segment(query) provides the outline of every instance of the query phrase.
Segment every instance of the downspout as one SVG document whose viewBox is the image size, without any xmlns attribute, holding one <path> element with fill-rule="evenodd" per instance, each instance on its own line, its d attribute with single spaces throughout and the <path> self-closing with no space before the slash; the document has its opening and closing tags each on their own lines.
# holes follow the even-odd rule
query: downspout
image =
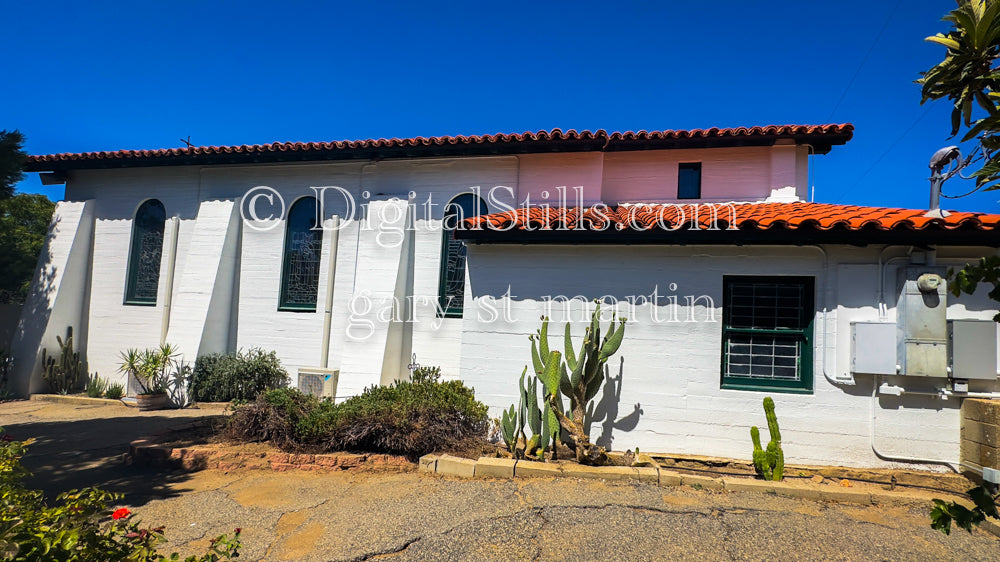
<svg viewBox="0 0 1000 562">
<path fill-rule="evenodd" d="M 325 369 L 328 368 L 329 358 L 329 349 L 331 333 L 333 302 L 338 251 L 339 239 L 339 231 L 340 225 L 339 216 L 334 215 L 331 220 L 331 224 L 332 230 L 330 240 L 330 248 L 326 290 L 326 298 L 324 310 L 324 321 L 322 337 L 320 366 Z"/>
<path fill-rule="evenodd" d="M 179 217 L 174 215 L 171 219 L 172 228 L 170 241 L 166 283 L 162 318 L 161 325 L 160 344 L 165 345 L 168 331 L 172 306 L 172 300 L 179 230 Z"/>
</svg>

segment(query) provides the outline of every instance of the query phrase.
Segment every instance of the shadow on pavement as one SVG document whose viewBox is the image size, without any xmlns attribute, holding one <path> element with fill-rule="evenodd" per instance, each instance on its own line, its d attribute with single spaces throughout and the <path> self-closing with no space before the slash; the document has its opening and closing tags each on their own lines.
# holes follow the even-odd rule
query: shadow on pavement
<svg viewBox="0 0 1000 562">
<path fill-rule="evenodd" d="M 179 470 L 126 465 L 124 461 L 130 442 L 168 427 L 180 425 L 192 420 L 183 418 L 151 415 L 127 415 L 105 418 L 41 421 L 8 424 L 3 428 L 17 439 L 35 438 L 21 462 L 34 475 L 25 481 L 26 487 L 43 490 L 48 501 L 52 501 L 61 492 L 89 487 L 94 487 L 125 494 L 123 502 L 134 506 L 142 505 L 151 500 L 175 497 L 188 490 L 176 485 L 189 479 L 189 474 Z"/>
</svg>

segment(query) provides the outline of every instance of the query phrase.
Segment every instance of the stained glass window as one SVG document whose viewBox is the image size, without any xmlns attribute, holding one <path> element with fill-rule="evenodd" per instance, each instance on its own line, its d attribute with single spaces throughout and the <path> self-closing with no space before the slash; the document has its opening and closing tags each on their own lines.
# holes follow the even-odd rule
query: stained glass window
<svg viewBox="0 0 1000 562">
<path fill-rule="evenodd" d="M 461 318 L 464 307 L 466 248 L 463 241 L 455 239 L 454 232 L 465 219 L 488 213 L 485 203 L 476 195 L 468 193 L 457 196 L 446 205 L 444 213 L 442 251 L 440 270 L 439 301 L 439 313 L 445 317 Z"/>
<path fill-rule="evenodd" d="M 146 200 L 138 209 L 133 222 L 124 305 L 155 306 L 157 297 L 159 276 L 164 237 L 164 228 L 166 216 L 163 204 L 156 199 Z"/>
<path fill-rule="evenodd" d="M 322 229 L 317 227 L 316 200 L 310 196 L 299 200 L 292 205 L 287 216 L 279 310 L 314 312 L 317 305 L 318 285 L 322 248 Z"/>
</svg>

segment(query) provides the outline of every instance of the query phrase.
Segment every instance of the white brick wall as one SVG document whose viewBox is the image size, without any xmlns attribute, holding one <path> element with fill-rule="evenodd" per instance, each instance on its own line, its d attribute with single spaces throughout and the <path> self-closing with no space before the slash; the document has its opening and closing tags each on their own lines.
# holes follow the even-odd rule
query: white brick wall
<svg viewBox="0 0 1000 562">
<path fill-rule="evenodd" d="M 855 386 L 836 386 L 823 377 L 824 306 L 833 302 L 829 323 L 831 338 L 826 367 L 830 375 L 846 374 L 850 364 L 850 321 L 877 320 L 877 251 L 831 247 L 831 275 L 826 276 L 823 255 L 814 248 L 620 247 L 483 245 L 470 247 L 469 268 L 475 302 L 467 307 L 462 345 L 462 378 L 476 388 L 478 398 L 489 405 L 493 416 L 517 400 L 517 381 L 524 367 L 531 364 L 528 336 L 540 327 L 539 317 L 546 313 L 545 295 L 581 295 L 588 299 L 607 295 L 621 301 L 631 295 L 648 295 L 658 286 L 660 296 L 678 295 L 678 322 L 670 322 L 670 303 L 664 298 L 659 321 L 652 320 L 650 306 L 637 306 L 626 328 L 625 342 L 610 363 L 612 376 L 618 375 L 619 359 L 624 358 L 618 418 L 633 413 L 636 403 L 642 409 L 634 430 L 614 430 L 612 447 L 750 458 L 749 427 L 765 423 L 761 402 L 767 394 L 775 398 L 788 463 L 880 464 L 868 444 L 872 377 L 859 376 Z M 720 388 L 722 280 L 724 275 L 804 275 L 817 277 L 813 395 L 724 390 Z M 909 396 L 900 399 L 878 398 L 877 447 L 885 454 L 952 460 L 958 459 L 959 401 Z M 989 318 L 997 306 L 982 295 L 949 300 L 949 318 Z M 716 307 L 715 322 L 707 322 L 704 306 L 693 312 L 697 322 L 687 322 L 686 296 L 711 296 Z M 549 328 L 551 348 L 562 350 L 563 322 L 556 308 Z M 582 340 L 585 312 L 574 313 L 573 335 L 578 346 Z M 492 319 L 492 310 L 510 306 L 512 322 Z M 603 434 L 600 422 L 593 427 L 594 436 Z M 509 283 L 513 297 L 504 298 Z"/>
</svg>

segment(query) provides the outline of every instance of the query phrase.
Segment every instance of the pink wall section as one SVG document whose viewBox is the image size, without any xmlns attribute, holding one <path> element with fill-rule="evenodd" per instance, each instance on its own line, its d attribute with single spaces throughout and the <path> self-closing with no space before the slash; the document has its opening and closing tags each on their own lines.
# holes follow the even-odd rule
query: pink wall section
<svg viewBox="0 0 1000 562">
<path fill-rule="evenodd" d="M 601 201 L 603 158 L 604 154 L 600 152 L 580 153 L 532 154 L 519 155 L 518 190 L 518 203 L 524 202 L 525 197 L 530 195 L 532 203 L 548 201 L 551 205 L 558 199 L 555 187 L 566 186 L 571 207 L 574 199 L 573 187 L 582 186 L 584 204 L 592 204 Z M 546 190 L 550 198 L 546 199 L 541 196 Z"/>
<path fill-rule="evenodd" d="M 764 199 L 769 195 L 772 187 L 772 167 L 775 161 L 771 147 L 742 147 L 730 148 L 623 152 L 605 154 L 603 200 L 609 204 L 632 202 L 668 202 L 677 200 L 677 164 L 684 162 L 702 162 L 702 199 L 712 201 L 752 201 Z M 787 158 L 791 169 L 792 183 L 784 185 L 794 185 L 794 158 Z M 785 159 L 777 158 L 781 171 L 785 172 Z"/>
</svg>

